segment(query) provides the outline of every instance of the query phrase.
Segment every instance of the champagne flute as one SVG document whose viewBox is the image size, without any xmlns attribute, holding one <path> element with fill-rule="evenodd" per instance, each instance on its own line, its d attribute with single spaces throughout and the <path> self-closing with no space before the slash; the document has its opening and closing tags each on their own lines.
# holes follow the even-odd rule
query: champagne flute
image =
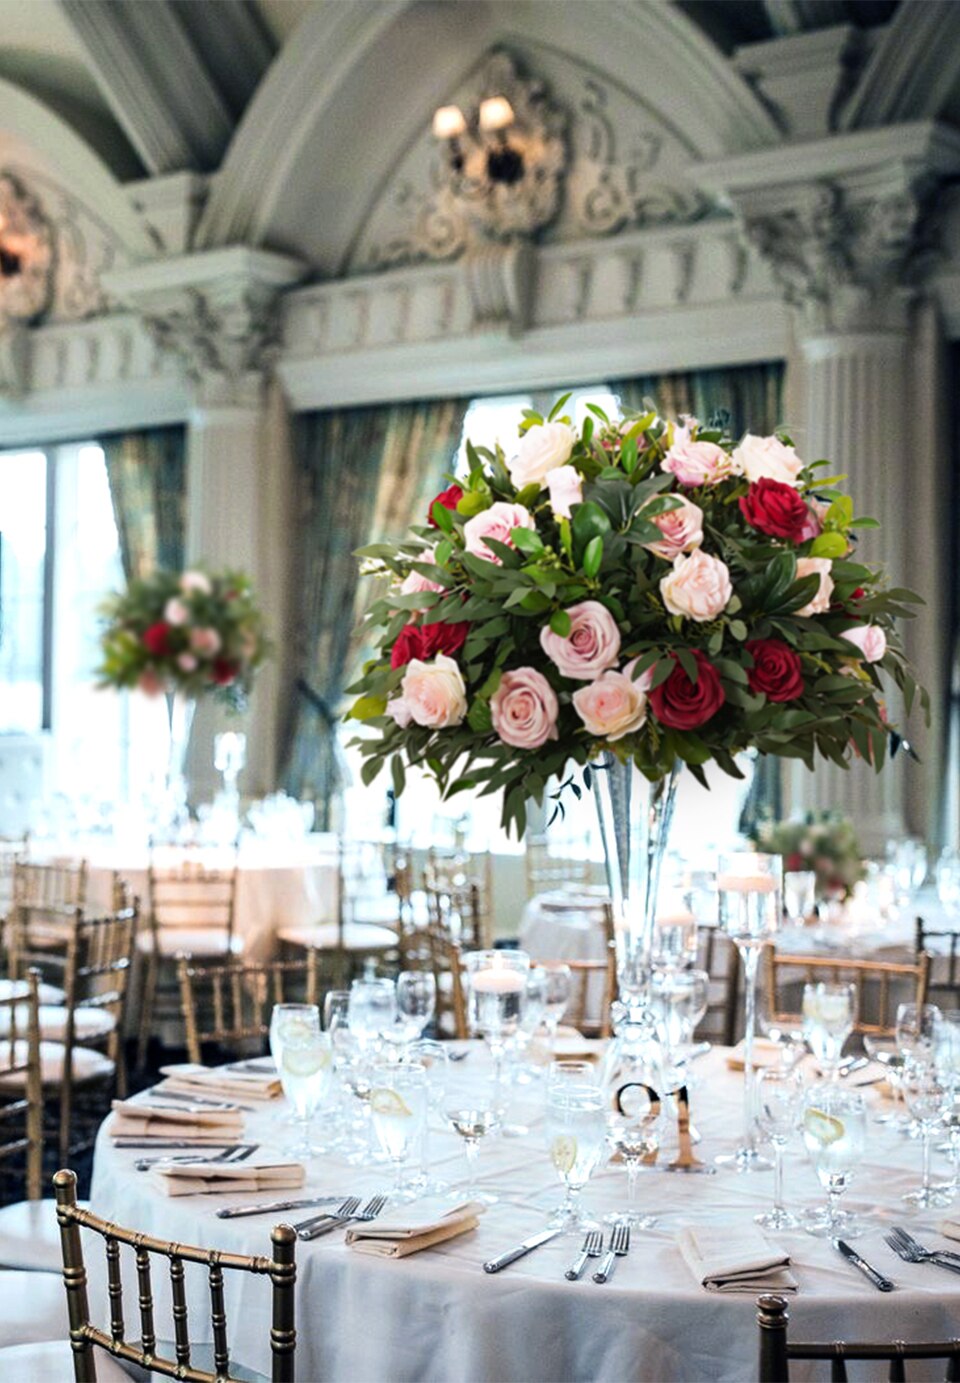
<svg viewBox="0 0 960 1383">
<path fill-rule="evenodd" d="M 921 1185 L 917 1190 L 904 1194 L 903 1201 L 922 1209 L 945 1206 L 952 1198 L 952 1189 L 932 1186 L 930 1179 L 930 1143 L 934 1130 L 941 1124 L 944 1108 L 948 1101 L 948 1092 L 933 1061 L 908 1057 L 901 1072 L 900 1085 L 907 1109 L 918 1125 L 922 1151 L 922 1174 Z"/>
<path fill-rule="evenodd" d="M 288 1151 L 291 1156 L 306 1159 L 324 1152 L 325 1147 L 313 1145 L 310 1140 L 310 1124 L 329 1086 L 332 1070 L 331 1037 L 321 1032 L 319 1008 L 315 1005 L 275 1005 L 271 1019 L 270 1046 L 275 1055 L 284 1093 L 294 1111 L 299 1136 Z"/>
<path fill-rule="evenodd" d="M 772 1210 L 755 1215 L 756 1222 L 766 1228 L 779 1229 L 791 1229 L 798 1226 L 799 1220 L 783 1205 L 783 1152 L 797 1125 L 797 1108 L 800 1092 L 798 1074 L 790 1069 L 768 1069 L 759 1071 L 757 1082 L 757 1114 L 759 1127 L 774 1149 L 774 1201 Z"/>
<path fill-rule="evenodd" d="M 865 1151 L 866 1137 L 866 1119 L 863 1099 L 860 1093 L 837 1083 L 810 1086 L 804 1097 L 801 1121 L 805 1146 L 821 1184 L 827 1192 L 827 1207 L 807 1212 L 803 1221 L 804 1228 L 818 1237 L 851 1238 L 863 1233 L 864 1225 L 848 1212 L 839 1210 L 838 1203 Z"/>
<path fill-rule="evenodd" d="M 547 1027 L 551 1052 L 555 1046 L 558 1027 L 569 1004 L 572 993 L 572 973 L 568 964 L 556 963 L 546 967 L 548 979 L 547 984 L 545 1026 Z"/>
<path fill-rule="evenodd" d="M 433 1017 L 436 1009 L 437 988 L 435 976 L 429 971 L 401 971 L 396 980 L 396 998 L 398 1013 L 401 1021 L 409 1032 L 411 1041 L 420 1038 Z"/>
<path fill-rule="evenodd" d="M 427 1117 L 424 1122 L 420 1148 L 420 1170 L 413 1183 L 420 1195 L 439 1195 L 450 1189 L 448 1183 L 429 1174 L 429 1149 L 430 1137 L 429 1116 L 432 1111 L 443 1119 L 450 1069 L 448 1054 L 444 1043 L 430 1039 L 420 1039 L 410 1044 L 405 1051 L 405 1059 L 423 1066 L 426 1074 L 427 1106 Z"/>
<path fill-rule="evenodd" d="M 604 1096 L 587 1064 L 578 1062 L 555 1062 L 551 1068 L 548 1084 L 545 1133 L 550 1159 L 565 1188 L 564 1200 L 551 1217 L 550 1226 L 573 1232 L 598 1227 L 585 1217 L 580 1199 L 582 1190 L 600 1161 L 604 1150 L 606 1134 Z"/>
<path fill-rule="evenodd" d="M 763 945 L 776 931 L 781 915 L 780 894 L 783 861 L 780 856 L 749 852 L 736 852 L 720 856 L 717 884 L 719 897 L 720 924 L 736 945 L 743 964 L 745 1004 L 744 1069 L 744 1121 L 743 1142 L 734 1153 L 716 1158 L 717 1164 L 730 1166 L 741 1173 L 766 1168 L 771 1164 L 757 1152 L 756 1143 L 753 1050 L 756 1022 L 756 982 L 759 959 Z"/>
<path fill-rule="evenodd" d="M 906 1060 L 925 1061 L 932 1056 L 938 1024 L 942 1019 L 942 1012 L 936 1005 L 928 1004 L 903 1003 L 898 1006 L 896 1015 L 895 1038 L 899 1054 Z"/>
<path fill-rule="evenodd" d="M 843 1047 L 854 1027 L 856 994 L 853 984 L 824 982 L 805 984 L 802 1003 L 803 1023 L 803 1035 L 823 1075 L 828 1078 L 838 1079 Z"/>
<path fill-rule="evenodd" d="M 421 1064 L 404 1062 L 378 1066 L 373 1069 L 369 1102 L 374 1132 L 382 1150 L 394 1165 L 394 1183 L 389 1197 L 394 1203 L 416 1199 L 418 1190 L 404 1186 L 404 1170 L 413 1152 L 420 1144 L 426 1119 L 427 1101 L 426 1070 Z"/>
</svg>

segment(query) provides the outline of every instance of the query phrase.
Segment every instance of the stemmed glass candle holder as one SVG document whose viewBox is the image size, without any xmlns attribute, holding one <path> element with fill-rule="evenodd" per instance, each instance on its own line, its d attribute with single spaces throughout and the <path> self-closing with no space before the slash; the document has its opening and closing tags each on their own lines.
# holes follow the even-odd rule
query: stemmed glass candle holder
<svg viewBox="0 0 960 1383">
<path fill-rule="evenodd" d="M 749 852 L 739 852 L 720 856 L 717 884 L 721 926 L 737 947 L 743 964 L 745 1003 L 744 1064 L 744 1142 L 734 1153 L 717 1158 L 718 1163 L 731 1166 L 738 1171 L 758 1170 L 771 1164 L 757 1152 L 755 1122 L 755 1078 L 753 1055 L 756 1021 L 756 983 L 759 960 L 763 945 L 777 930 L 781 913 L 782 860 L 780 856 Z"/>
<path fill-rule="evenodd" d="M 530 961 L 529 955 L 519 950 L 485 950 L 466 953 L 464 957 L 471 1029 L 482 1036 L 488 1045 L 493 1062 L 498 1105 L 504 1054 L 508 1040 L 516 1034 L 523 1006 Z"/>
</svg>

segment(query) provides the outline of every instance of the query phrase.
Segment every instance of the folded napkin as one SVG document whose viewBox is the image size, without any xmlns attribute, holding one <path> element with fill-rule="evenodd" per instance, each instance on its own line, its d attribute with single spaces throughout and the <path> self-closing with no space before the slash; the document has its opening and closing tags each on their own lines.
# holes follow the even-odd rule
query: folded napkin
<svg viewBox="0 0 960 1383">
<path fill-rule="evenodd" d="M 202 1141 L 218 1141 L 243 1137 L 244 1123 L 241 1110 L 222 1110 L 185 1104 L 174 1106 L 165 1105 L 160 1102 L 126 1101 L 114 1100 L 112 1106 L 113 1112 L 110 1133 L 113 1138 L 131 1137 L 163 1139 L 189 1137 Z"/>
<path fill-rule="evenodd" d="M 294 1162 L 274 1163 L 256 1163 L 251 1160 L 240 1163 L 175 1162 L 171 1161 L 156 1164 L 150 1171 L 149 1176 L 154 1187 L 169 1196 L 200 1194 L 251 1192 L 269 1190 L 295 1189 L 304 1185 L 305 1175 L 303 1165 Z"/>
<path fill-rule="evenodd" d="M 166 1090 L 198 1095 L 208 1095 L 241 1101 L 264 1101 L 279 1098 L 282 1093 L 282 1084 L 276 1072 L 261 1072 L 224 1068 L 211 1068 L 190 1064 L 161 1067 L 161 1074 L 166 1078 L 154 1091 L 159 1094 Z"/>
<path fill-rule="evenodd" d="M 677 1243 L 685 1262 L 702 1286 L 708 1290 L 720 1292 L 794 1292 L 799 1288 L 796 1279 L 788 1270 L 789 1255 L 771 1245 L 760 1231 L 751 1225 L 727 1225 L 686 1227 L 677 1234 Z"/>
<path fill-rule="evenodd" d="M 477 1228 L 479 1216 L 486 1207 L 480 1202 L 466 1202 L 450 1208 L 437 1198 L 420 1201 L 415 1212 L 405 1208 L 366 1223 L 361 1222 L 347 1230 L 346 1244 L 362 1253 L 391 1258 L 406 1257 Z"/>
<path fill-rule="evenodd" d="M 960 1220 L 956 1220 L 946 1219 L 939 1224 L 939 1232 L 946 1237 L 952 1240 L 960 1240 Z"/>
<path fill-rule="evenodd" d="M 769 1039 L 759 1037 L 754 1039 L 753 1054 L 753 1063 L 755 1068 L 775 1068 L 781 1065 L 785 1054 L 785 1048 Z M 727 1065 L 730 1070 L 743 1071 L 745 1060 L 744 1044 L 742 1041 L 727 1054 Z"/>
</svg>

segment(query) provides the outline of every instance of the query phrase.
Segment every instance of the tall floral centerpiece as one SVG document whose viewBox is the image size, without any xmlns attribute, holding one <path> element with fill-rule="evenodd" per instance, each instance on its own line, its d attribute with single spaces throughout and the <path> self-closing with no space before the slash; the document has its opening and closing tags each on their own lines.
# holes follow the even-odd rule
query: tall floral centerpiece
<svg viewBox="0 0 960 1383">
<path fill-rule="evenodd" d="M 512 453 L 468 445 L 469 473 L 437 496 L 404 541 L 363 548 L 366 568 L 391 578 L 368 618 L 378 652 L 365 668 L 351 714 L 376 732 L 359 739 L 368 783 L 389 762 L 396 792 L 403 790 L 406 764 L 424 767 L 448 797 L 466 790 L 503 793 L 503 823 L 523 834 L 528 800 L 542 801 L 551 779 L 579 794 L 573 765 L 596 790 L 617 932 L 620 997 L 642 1010 L 649 976 L 658 871 L 682 764 L 702 782 L 706 763 L 741 778 L 735 756 L 745 749 L 802 760 L 811 770 L 819 755 L 845 768 L 855 753 L 882 769 L 890 735 L 883 698 L 884 678 L 900 688 L 908 711 L 919 689 L 896 636 L 895 619 L 911 614 L 918 596 L 886 585 L 877 569 L 857 560 L 857 532 L 876 523 L 859 516 L 825 461 L 803 462 L 786 434 L 731 438 L 688 417 L 680 424 L 649 413 L 612 419 L 594 406 L 580 429 L 564 413 L 565 397 L 546 419 L 528 409 Z"/>
<path fill-rule="evenodd" d="M 161 814 L 165 825 L 177 826 L 185 814 L 186 800 L 183 766 L 197 699 L 211 694 L 235 710 L 242 709 L 267 650 L 262 619 L 247 577 L 238 572 L 209 574 L 199 569 L 180 573 L 160 571 L 130 581 L 125 591 L 109 596 L 102 607 L 101 664 L 98 670 L 100 686 L 139 690 L 151 696 L 166 695 L 170 730 L 165 800 Z"/>
</svg>

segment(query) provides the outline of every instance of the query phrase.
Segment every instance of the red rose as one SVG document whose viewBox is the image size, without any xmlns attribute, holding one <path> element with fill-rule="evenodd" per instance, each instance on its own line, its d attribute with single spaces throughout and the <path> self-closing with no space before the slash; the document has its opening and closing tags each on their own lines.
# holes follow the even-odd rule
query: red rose
<svg viewBox="0 0 960 1383">
<path fill-rule="evenodd" d="M 793 852 L 784 859 L 783 867 L 785 872 L 795 872 L 804 870 L 806 862 L 803 856 L 798 852 Z"/>
<path fill-rule="evenodd" d="M 420 631 L 422 652 L 419 656 L 428 658 L 440 653 L 452 656 L 462 647 L 466 640 L 469 629 L 469 622 L 439 622 L 422 626 Z"/>
<path fill-rule="evenodd" d="M 725 703 L 725 694 L 717 671 L 701 651 L 693 651 L 692 655 L 697 664 L 698 674 L 696 683 L 691 681 L 676 656 L 671 654 L 675 665 L 666 680 L 649 693 L 649 700 L 655 716 L 664 725 L 682 730 L 694 729 L 708 721 Z"/>
<path fill-rule="evenodd" d="M 428 510 L 428 522 L 430 526 L 437 527 L 436 521 L 433 514 L 434 506 L 438 503 L 448 510 L 455 510 L 464 492 L 458 484 L 453 484 L 437 495 L 430 504 Z"/>
<path fill-rule="evenodd" d="M 415 622 L 411 621 L 404 626 L 395 642 L 391 654 L 391 665 L 393 669 L 406 665 L 412 658 L 423 658 L 422 630 Z"/>
<path fill-rule="evenodd" d="M 229 686 L 234 682 L 239 670 L 239 665 L 233 660 L 222 658 L 218 658 L 213 661 L 212 668 L 212 681 L 219 686 Z"/>
<path fill-rule="evenodd" d="M 142 636 L 142 643 L 152 655 L 160 657 L 168 656 L 172 652 L 169 641 L 170 627 L 165 621 L 159 621 L 148 627 Z"/>
<path fill-rule="evenodd" d="M 746 642 L 745 647 L 754 659 L 754 665 L 747 672 L 750 690 L 755 693 L 764 693 L 771 702 L 785 702 L 795 699 L 803 694 L 804 684 L 800 657 L 784 642 L 778 639 L 759 639 Z"/>
<path fill-rule="evenodd" d="M 748 524 L 767 535 L 799 542 L 808 519 L 808 511 L 806 503 L 795 488 L 785 483 L 764 477 L 749 487 L 748 494 L 739 500 L 739 507 Z"/>
</svg>

